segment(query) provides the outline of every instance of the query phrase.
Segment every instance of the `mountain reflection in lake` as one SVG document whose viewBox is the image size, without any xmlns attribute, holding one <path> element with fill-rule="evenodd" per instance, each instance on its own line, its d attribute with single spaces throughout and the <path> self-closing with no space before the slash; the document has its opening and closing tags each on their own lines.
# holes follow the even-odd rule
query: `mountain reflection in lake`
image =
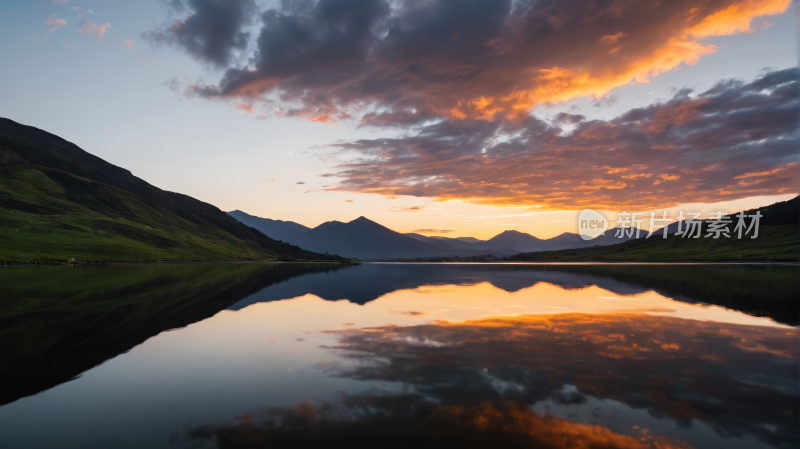
<svg viewBox="0 0 800 449">
<path fill-rule="evenodd" d="M 797 447 L 800 394 L 798 390 L 798 267 L 755 265 L 478 265 L 372 264 L 356 266 L 281 264 L 189 264 L 140 266 L 15 268 L 0 271 L 4 294 L 0 309 L 0 406 L 0 447 L 281 447 L 301 444 L 388 447 L 454 444 L 470 447 L 497 445 L 554 448 L 717 448 Z"/>
</svg>

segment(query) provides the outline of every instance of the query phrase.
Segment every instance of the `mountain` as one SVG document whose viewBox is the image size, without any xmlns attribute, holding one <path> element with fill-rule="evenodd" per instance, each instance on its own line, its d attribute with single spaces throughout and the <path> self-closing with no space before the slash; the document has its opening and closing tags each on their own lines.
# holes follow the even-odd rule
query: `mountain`
<svg viewBox="0 0 800 449">
<path fill-rule="evenodd" d="M 454 238 L 439 236 L 430 236 L 432 237 L 420 236 L 426 238 L 433 239 L 444 242 L 454 247 L 462 249 L 477 249 L 476 243 L 481 243 L 484 241 L 475 238 L 469 237 L 462 237 Z"/>
<path fill-rule="evenodd" d="M 490 254 L 497 257 L 505 257 L 523 252 L 575 248 L 619 243 L 631 238 L 620 239 L 613 237 L 614 229 L 608 231 L 605 236 L 594 240 L 585 241 L 576 234 L 565 233 L 552 239 L 539 239 L 529 234 L 513 230 L 505 231 L 486 241 L 469 237 L 453 238 L 436 236 L 430 237 L 415 233 L 400 234 L 363 217 L 347 223 L 336 221 L 327 222 L 309 231 L 295 235 L 292 242 L 312 251 L 335 253 L 365 260 L 432 257 L 464 257 Z"/>
<path fill-rule="evenodd" d="M 507 230 L 486 241 L 478 244 L 485 248 L 503 247 L 505 246 L 513 248 L 521 252 L 531 251 L 541 246 L 543 240 L 526 233 L 513 230 Z"/>
<path fill-rule="evenodd" d="M 309 231 L 311 228 L 302 225 L 291 221 L 274 220 L 253 216 L 239 210 L 228 212 L 228 214 L 246 225 L 258 230 L 268 236 L 274 239 L 284 241 L 294 241 L 299 234 Z"/>
<path fill-rule="evenodd" d="M 791 200 L 752 210 L 744 211 L 745 215 L 754 215 L 758 210 L 761 214 L 758 238 L 752 239 L 752 233 L 739 239 L 734 231 L 738 219 L 733 215 L 731 222 L 726 228 L 730 238 L 721 236 L 717 239 L 704 237 L 708 234 L 707 220 L 703 220 L 701 238 L 684 238 L 674 234 L 677 230 L 678 222 L 668 225 L 668 238 L 664 239 L 661 231 L 646 239 L 647 232 L 642 231 L 640 237 L 606 246 L 594 246 L 571 250 L 545 251 L 522 253 L 508 258 L 514 261 L 540 261 L 544 260 L 573 261 L 750 261 L 800 261 L 800 196 Z M 606 231 L 606 241 L 614 241 L 613 233 Z M 750 225 L 751 219 L 747 218 L 746 225 Z"/>
<path fill-rule="evenodd" d="M 333 253 L 355 257 L 363 260 L 426 257 L 442 255 L 455 256 L 462 256 L 492 253 L 503 257 L 507 254 L 488 251 L 467 251 L 442 246 L 441 242 L 432 242 L 424 241 L 396 232 L 370 220 L 364 217 L 360 217 L 347 223 L 336 221 L 327 222 L 296 237 L 296 243 L 313 251 Z"/>
<path fill-rule="evenodd" d="M 580 236 L 579 234 L 565 232 L 561 234 L 548 240 L 553 241 L 565 242 L 574 243 L 580 243 L 585 242 Z"/>
<path fill-rule="evenodd" d="M 461 247 L 452 245 L 447 241 L 432 237 L 430 237 L 415 233 L 407 233 L 403 235 L 405 235 L 428 244 L 441 250 L 448 251 L 456 251 Z"/>
<path fill-rule="evenodd" d="M 431 238 L 449 241 L 453 240 L 464 243 L 477 243 L 482 242 L 484 241 L 473 237 L 455 237 L 455 238 L 440 236 L 431 236 Z"/>
<path fill-rule="evenodd" d="M 330 221 L 310 229 L 296 223 L 262 218 L 253 216 L 240 211 L 232 211 L 230 215 L 261 230 L 271 237 L 290 242 L 303 248 L 319 253 L 337 254 L 342 256 L 353 257 L 363 260 L 411 258 L 440 256 L 455 257 L 484 255 L 489 254 L 499 257 L 505 257 L 520 252 L 509 248 L 505 251 L 474 249 L 462 249 L 439 240 L 418 234 L 405 235 L 394 231 L 364 217 L 360 217 L 349 222 Z"/>
<path fill-rule="evenodd" d="M 554 247 L 541 250 L 555 250 L 577 248 L 597 246 L 604 246 L 613 245 L 635 239 L 637 238 L 637 230 L 639 236 L 647 236 L 648 231 L 635 228 L 635 227 L 630 230 L 626 230 L 624 237 L 621 238 L 616 236 L 619 228 L 615 227 L 607 230 L 604 234 L 593 239 L 584 241 L 579 235 L 575 234 L 581 243 L 577 244 L 570 243 L 561 247 Z"/>
<path fill-rule="evenodd" d="M 31 259 L 69 260 L 133 260 L 156 259 L 205 260 L 234 259 L 274 259 L 280 257 L 312 258 L 318 256 L 296 246 L 280 242 L 240 222 L 212 205 L 178 193 L 168 192 L 153 186 L 124 169 L 111 164 L 50 133 L 0 117 L 0 245 L 0 260 L 27 262 Z"/>
<path fill-rule="evenodd" d="M 417 257 L 421 254 L 425 255 L 440 252 L 438 248 L 391 230 L 364 217 L 360 217 L 347 223 L 332 221 L 324 223 L 300 235 L 296 240 L 305 247 L 316 251 L 344 255 L 364 259 L 408 257 Z"/>
<path fill-rule="evenodd" d="M 478 243 L 483 241 L 476 238 L 470 237 L 458 237 L 454 239 L 457 240 L 468 243 Z"/>
<path fill-rule="evenodd" d="M 294 222 L 268 219 L 251 215 L 238 210 L 227 213 L 232 217 L 262 232 L 272 238 L 287 242 L 318 253 L 336 254 L 349 257 L 354 257 L 364 260 L 431 257 L 438 256 L 454 257 L 477 256 L 490 254 L 497 257 L 506 257 L 521 252 L 511 248 L 488 249 L 476 248 L 474 244 L 455 239 L 441 240 L 415 233 L 403 234 L 394 231 L 364 217 L 360 217 L 350 222 L 328 221 L 312 229 Z"/>
<path fill-rule="evenodd" d="M 491 250 L 503 253 L 514 254 L 523 252 L 546 251 L 588 247 L 598 245 L 603 246 L 615 244 L 635 238 L 635 229 L 632 237 L 618 238 L 614 236 L 616 229 L 610 229 L 604 235 L 591 240 L 583 240 L 579 234 L 565 232 L 555 237 L 548 239 L 540 239 L 529 234 L 513 230 L 507 230 L 486 241 L 470 237 L 451 238 L 447 237 L 428 237 L 417 234 L 405 234 L 416 238 L 436 240 L 443 242 L 460 249 L 467 249 L 479 251 Z"/>
</svg>

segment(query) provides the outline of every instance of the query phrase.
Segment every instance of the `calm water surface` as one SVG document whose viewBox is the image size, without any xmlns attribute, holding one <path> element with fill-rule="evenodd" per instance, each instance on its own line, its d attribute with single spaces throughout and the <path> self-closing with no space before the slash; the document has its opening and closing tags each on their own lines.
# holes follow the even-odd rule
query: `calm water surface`
<svg viewBox="0 0 800 449">
<path fill-rule="evenodd" d="M 719 265 L 481 265 L 369 264 L 352 266 L 275 264 L 189 264 L 85 267 L 0 268 L 0 448 L 119 448 L 356 446 L 399 447 L 457 444 L 469 447 L 519 446 L 553 448 L 794 448 L 800 446 L 800 397 L 797 326 L 800 310 L 797 266 Z"/>
</svg>

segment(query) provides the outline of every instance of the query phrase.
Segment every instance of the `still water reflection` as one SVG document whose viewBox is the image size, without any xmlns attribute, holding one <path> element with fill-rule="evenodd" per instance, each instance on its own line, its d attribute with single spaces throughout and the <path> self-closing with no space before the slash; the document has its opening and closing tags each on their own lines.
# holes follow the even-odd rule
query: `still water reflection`
<svg viewBox="0 0 800 449">
<path fill-rule="evenodd" d="M 236 448 L 295 446 L 299 444 L 386 447 L 455 444 L 471 447 L 502 445 L 555 448 L 740 448 L 797 447 L 800 397 L 798 381 L 798 270 L 797 266 L 709 265 L 411 265 L 186 264 L 141 266 L 18 268 L 0 270 L 3 296 L 0 306 L 0 404 L 0 447 L 207 447 Z"/>
</svg>

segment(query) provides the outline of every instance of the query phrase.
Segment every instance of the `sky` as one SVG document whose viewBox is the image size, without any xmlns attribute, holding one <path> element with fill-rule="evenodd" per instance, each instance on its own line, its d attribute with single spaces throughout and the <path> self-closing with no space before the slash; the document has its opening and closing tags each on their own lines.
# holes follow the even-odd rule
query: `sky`
<svg viewBox="0 0 800 449">
<path fill-rule="evenodd" d="M 509 228 L 544 238 L 575 231 L 577 212 L 588 207 L 613 216 L 618 212 L 697 210 L 733 212 L 793 198 L 798 192 L 798 93 L 796 7 L 791 0 L 681 0 L 640 2 L 632 0 L 407 0 L 323 0 L 275 1 L 237 0 L 37 0 L 0 2 L 0 116 L 51 132 L 163 189 L 186 194 L 224 209 L 314 226 L 330 220 L 349 221 L 362 215 L 399 232 L 489 238 Z"/>
</svg>

